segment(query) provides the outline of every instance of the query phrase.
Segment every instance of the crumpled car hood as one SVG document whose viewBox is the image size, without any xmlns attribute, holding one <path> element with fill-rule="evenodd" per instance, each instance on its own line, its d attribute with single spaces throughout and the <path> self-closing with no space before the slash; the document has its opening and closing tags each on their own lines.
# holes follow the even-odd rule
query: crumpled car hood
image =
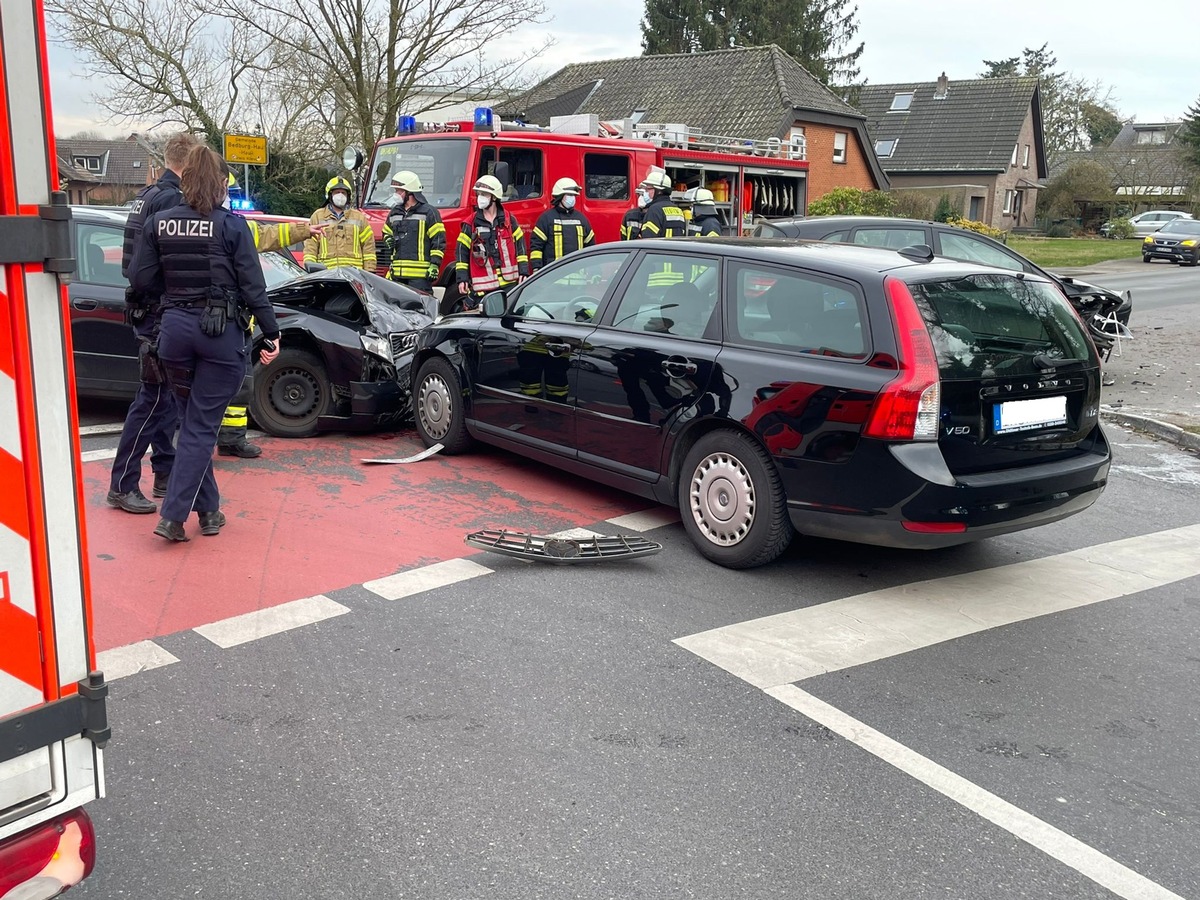
<svg viewBox="0 0 1200 900">
<path fill-rule="evenodd" d="M 436 314 L 436 298 L 353 267 L 341 267 L 318 272 L 306 273 L 285 284 L 267 291 L 271 303 L 285 307 L 324 314 L 361 330 L 368 326 L 380 335 L 418 330 L 431 322 Z M 362 322 L 362 315 L 351 301 L 351 293 L 361 306 L 367 321 Z"/>
</svg>

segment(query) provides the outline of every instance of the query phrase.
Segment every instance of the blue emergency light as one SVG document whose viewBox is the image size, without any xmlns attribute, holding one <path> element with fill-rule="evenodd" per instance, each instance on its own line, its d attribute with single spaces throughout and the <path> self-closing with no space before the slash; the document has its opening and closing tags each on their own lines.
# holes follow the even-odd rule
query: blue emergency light
<svg viewBox="0 0 1200 900">
<path fill-rule="evenodd" d="M 247 211 L 255 211 L 256 209 L 254 202 L 249 199 L 235 199 L 231 198 L 230 207 L 232 210 Z"/>
<path fill-rule="evenodd" d="M 474 109 L 474 126 L 476 130 L 490 130 L 493 125 L 493 110 L 488 107 L 479 107 Z"/>
<path fill-rule="evenodd" d="M 415 134 L 417 129 L 417 124 L 415 116 L 400 116 L 398 120 L 397 130 L 397 134 Z"/>
</svg>

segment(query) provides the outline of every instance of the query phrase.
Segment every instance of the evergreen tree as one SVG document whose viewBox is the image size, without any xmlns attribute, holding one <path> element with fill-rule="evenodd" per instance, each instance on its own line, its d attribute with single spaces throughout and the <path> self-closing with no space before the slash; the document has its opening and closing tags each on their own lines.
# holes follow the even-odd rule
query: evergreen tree
<svg viewBox="0 0 1200 900">
<path fill-rule="evenodd" d="M 646 0 L 645 15 L 642 21 L 643 49 L 646 54 L 678 53 L 777 44 L 822 82 L 844 84 L 854 81 L 859 73 L 858 61 L 865 45 L 852 43 L 858 30 L 857 9 L 849 0 L 706 0 Z"/>
<path fill-rule="evenodd" d="M 1185 158 L 1191 166 L 1200 169 L 1200 97 L 1196 102 L 1189 108 L 1176 137 L 1177 142 L 1181 145 Z"/>
</svg>

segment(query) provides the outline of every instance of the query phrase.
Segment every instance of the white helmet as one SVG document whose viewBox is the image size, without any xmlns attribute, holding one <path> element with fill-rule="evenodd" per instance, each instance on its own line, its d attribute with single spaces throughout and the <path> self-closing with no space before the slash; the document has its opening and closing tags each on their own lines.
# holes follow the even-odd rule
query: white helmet
<svg viewBox="0 0 1200 900">
<path fill-rule="evenodd" d="M 556 198 L 565 194 L 572 194 L 577 196 L 582 193 L 582 189 L 580 185 L 572 179 L 568 177 L 564 177 L 557 180 L 553 185 L 551 195 Z"/>
<path fill-rule="evenodd" d="M 422 184 L 419 177 L 413 171 L 403 170 L 396 173 L 391 179 L 391 183 L 394 187 L 398 187 L 411 193 L 415 192 L 419 192 L 423 190 Z"/>
<path fill-rule="evenodd" d="M 658 190 L 668 190 L 672 187 L 672 183 L 666 172 L 660 169 L 652 169 L 647 175 L 640 186 L 645 187 L 649 187 Z"/>
<path fill-rule="evenodd" d="M 503 201 L 503 187 L 498 178 L 491 175 L 483 175 L 477 179 L 473 187 L 475 193 L 487 194 L 498 200 Z"/>
</svg>

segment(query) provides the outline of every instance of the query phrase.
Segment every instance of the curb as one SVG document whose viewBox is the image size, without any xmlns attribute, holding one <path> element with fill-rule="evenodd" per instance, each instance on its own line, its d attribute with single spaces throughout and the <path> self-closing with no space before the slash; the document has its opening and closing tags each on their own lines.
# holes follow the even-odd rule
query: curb
<svg viewBox="0 0 1200 900">
<path fill-rule="evenodd" d="M 1104 418 L 1139 431 L 1147 433 L 1186 449 L 1200 452 L 1200 435 L 1189 432 L 1177 426 L 1144 416 L 1124 412 L 1104 407 L 1100 412 Z"/>
</svg>

